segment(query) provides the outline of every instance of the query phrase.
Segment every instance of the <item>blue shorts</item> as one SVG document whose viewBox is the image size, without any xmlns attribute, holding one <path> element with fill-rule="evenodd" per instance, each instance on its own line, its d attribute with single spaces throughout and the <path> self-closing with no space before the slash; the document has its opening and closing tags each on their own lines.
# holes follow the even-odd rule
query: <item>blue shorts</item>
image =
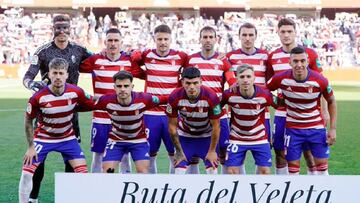
<svg viewBox="0 0 360 203">
<path fill-rule="evenodd" d="M 109 132 L 111 131 L 112 127 L 112 125 L 110 124 L 106 124 L 92 123 L 91 135 L 91 151 L 93 152 L 102 153 L 106 150 L 105 149 L 107 143 Z"/>
<path fill-rule="evenodd" d="M 144 121 L 146 128 L 146 132 L 148 136 L 148 140 L 150 147 L 150 155 L 156 155 L 160 148 L 161 143 L 161 139 L 163 141 L 166 149 L 169 154 L 174 154 L 175 150 L 168 131 L 168 119 L 166 115 L 144 115 Z"/>
<path fill-rule="evenodd" d="M 178 168 L 184 168 L 189 165 L 190 165 L 189 161 L 191 161 L 193 157 L 197 157 L 203 160 L 206 168 L 208 168 L 212 166 L 210 162 L 207 160 L 205 160 L 207 154 L 210 146 L 211 141 L 211 137 L 199 138 L 192 138 L 181 136 L 179 136 L 179 139 L 181 146 L 188 161 L 183 161 L 175 167 Z"/>
<path fill-rule="evenodd" d="M 148 160 L 150 159 L 149 152 L 149 144 L 146 142 L 137 143 L 121 142 L 115 142 L 111 140 L 108 140 L 105 151 L 103 159 L 103 161 L 117 161 L 121 162 L 122 158 L 124 154 L 130 153 L 132 158 L 134 161 L 143 160 Z"/>
<path fill-rule="evenodd" d="M 265 128 L 268 138 L 268 140 L 269 144 L 272 138 L 271 127 L 270 123 L 270 119 L 265 119 Z"/>
<path fill-rule="evenodd" d="M 268 143 L 263 144 L 251 145 L 233 144 L 231 143 L 228 148 L 228 158 L 225 162 L 225 165 L 229 167 L 235 166 L 239 166 L 243 165 L 246 155 L 247 151 L 251 151 L 255 161 L 256 166 L 267 167 L 271 167 L 272 165 L 272 157 L 271 153 L 270 144 Z"/>
<path fill-rule="evenodd" d="M 304 143 L 308 145 L 311 152 L 314 157 L 320 159 L 325 158 L 329 158 L 329 152 L 330 154 L 329 148 L 326 142 L 326 133 L 327 135 L 326 129 L 299 129 L 287 128 L 285 133 L 286 133 L 285 141 L 286 153 L 286 160 L 291 161 L 300 160 L 302 151 L 302 148 Z"/>
<path fill-rule="evenodd" d="M 62 155 L 64 162 L 75 159 L 85 159 L 85 157 L 83 152 L 77 140 L 78 139 L 71 139 L 73 140 L 64 141 L 57 143 L 51 143 L 38 141 L 34 141 L 35 149 L 38 155 L 38 160 L 37 162 L 34 158 L 33 163 L 39 163 L 43 162 L 46 158 L 48 153 L 51 152 L 58 152 Z"/>
<path fill-rule="evenodd" d="M 220 131 L 219 144 L 218 144 L 220 148 L 221 149 L 225 148 L 226 149 L 229 144 L 230 129 L 229 124 L 229 119 L 227 118 L 224 118 L 220 119 Z"/>
</svg>

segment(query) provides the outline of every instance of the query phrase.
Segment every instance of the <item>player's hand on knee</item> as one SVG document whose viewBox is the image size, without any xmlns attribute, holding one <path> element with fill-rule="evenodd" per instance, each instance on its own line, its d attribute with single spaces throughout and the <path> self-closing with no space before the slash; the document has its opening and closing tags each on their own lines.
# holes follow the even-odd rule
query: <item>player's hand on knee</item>
<svg viewBox="0 0 360 203">
<path fill-rule="evenodd" d="M 181 152 L 175 151 L 174 158 L 174 165 L 175 167 L 183 161 L 187 161 L 187 159 L 184 154 L 185 153 Z"/>
<path fill-rule="evenodd" d="M 37 162 L 38 160 L 38 158 L 37 153 L 35 149 L 34 145 L 33 145 L 29 147 L 26 152 L 24 156 L 23 164 L 26 165 L 32 165 L 32 161 L 34 157 Z"/>
<path fill-rule="evenodd" d="M 336 140 L 336 129 L 330 129 L 327 134 L 327 141 L 326 139 L 327 144 L 331 146 L 331 145 L 335 144 Z"/>
<path fill-rule="evenodd" d="M 214 151 L 209 151 L 206 156 L 206 160 L 208 160 L 211 164 L 214 169 L 216 169 L 219 163 L 218 157 L 216 152 Z"/>
</svg>

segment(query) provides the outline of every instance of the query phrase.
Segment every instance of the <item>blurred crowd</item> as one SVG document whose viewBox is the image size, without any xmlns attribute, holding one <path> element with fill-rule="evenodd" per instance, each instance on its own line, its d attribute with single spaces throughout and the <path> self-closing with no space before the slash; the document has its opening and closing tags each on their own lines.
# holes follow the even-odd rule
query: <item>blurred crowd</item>
<svg viewBox="0 0 360 203">
<path fill-rule="evenodd" d="M 173 48 L 192 53 L 200 50 L 199 38 L 198 33 L 203 26 L 208 25 L 215 27 L 218 35 L 218 52 L 227 52 L 239 48 L 238 29 L 243 22 L 250 22 L 256 25 L 258 30 L 257 47 L 263 48 L 270 51 L 280 46 L 280 42 L 276 32 L 277 21 L 282 17 L 271 14 L 265 14 L 261 17 L 248 19 L 240 15 L 232 14 L 218 19 L 198 17 L 190 17 L 186 18 L 173 14 L 169 14 L 161 17 L 154 14 L 143 14 L 136 18 L 132 18 L 121 12 L 112 17 L 108 16 L 95 16 L 91 11 L 89 16 L 78 15 L 72 18 L 71 28 L 71 36 L 74 41 L 95 51 L 102 50 L 105 33 L 110 27 L 118 27 L 122 33 L 124 49 L 138 49 L 153 48 L 155 45 L 152 38 L 152 32 L 157 25 L 164 23 L 172 28 Z M 352 66 L 360 66 L 360 17 L 346 13 L 338 16 L 334 20 L 330 20 L 325 17 L 319 19 L 303 18 L 298 18 L 294 15 L 290 16 L 296 21 L 298 27 L 298 43 L 316 49 L 322 61 L 323 67 L 333 69 Z M 9 9 L 0 15 L 0 62 L 8 64 L 26 64 L 30 62 L 31 54 L 41 45 L 52 39 L 52 18 L 54 14 L 34 13 L 30 15 L 23 15 L 22 9 Z"/>
</svg>

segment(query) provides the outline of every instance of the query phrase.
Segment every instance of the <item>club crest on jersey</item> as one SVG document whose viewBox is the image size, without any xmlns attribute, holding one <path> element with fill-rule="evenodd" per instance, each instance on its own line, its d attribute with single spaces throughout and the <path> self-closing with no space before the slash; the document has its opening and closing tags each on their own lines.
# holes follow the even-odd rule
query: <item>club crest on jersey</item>
<svg viewBox="0 0 360 203">
<path fill-rule="evenodd" d="M 244 63 L 240 60 L 238 60 L 237 63 L 239 65 L 243 64 Z"/>
<path fill-rule="evenodd" d="M 139 114 L 139 110 L 138 109 L 135 111 L 135 115 L 138 115 Z"/>
<path fill-rule="evenodd" d="M 309 87 L 308 90 L 309 93 L 312 93 L 313 91 L 313 87 Z"/>
<path fill-rule="evenodd" d="M 75 55 L 72 55 L 71 57 L 71 61 L 74 63 L 76 63 L 76 59 Z"/>
<path fill-rule="evenodd" d="M 67 100 L 68 105 L 71 105 L 72 104 L 72 100 L 70 99 Z"/>
<path fill-rule="evenodd" d="M 125 67 L 124 66 L 120 66 L 120 71 L 125 70 Z"/>
<path fill-rule="evenodd" d="M 174 67 L 176 65 L 176 61 L 174 60 L 171 61 L 171 62 Z"/>
<path fill-rule="evenodd" d="M 170 104 L 167 104 L 166 111 L 167 113 L 171 114 L 172 112 L 172 108 Z"/>
<path fill-rule="evenodd" d="M 264 61 L 260 61 L 260 66 L 263 66 L 264 65 Z"/>
<path fill-rule="evenodd" d="M 260 110 L 261 105 L 260 104 L 256 104 L 256 109 L 259 110 Z"/>
<path fill-rule="evenodd" d="M 203 113 L 203 108 L 201 107 L 199 107 L 198 111 L 201 113 Z"/>
<path fill-rule="evenodd" d="M 215 70 L 218 70 L 219 69 L 219 65 L 217 63 L 214 67 Z"/>
</svg>

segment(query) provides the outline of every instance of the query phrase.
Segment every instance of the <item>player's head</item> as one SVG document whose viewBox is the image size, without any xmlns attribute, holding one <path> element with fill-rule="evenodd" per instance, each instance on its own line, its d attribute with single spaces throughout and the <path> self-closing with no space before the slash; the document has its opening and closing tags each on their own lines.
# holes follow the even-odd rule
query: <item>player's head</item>
<svg viewBox="0 0 360 203">
<path fill-rule="evenodd" d="M 202 50 L 205 51 L 210 51 L 214 50 L 214 47 L 216 43 L 217 39 L 216 38 L 216 30 L 212 27 L 208 26 L 204 26 L 200 31 L 200 42 L 202 46 Z"/>
<path fill-rule="evenodd" d="M 170 27 L 164 24 L 157 26 L 154 31 L 154 40 L 156 44 L 156 50 L 159 54 L 163 54 L 166 55 L 170 49 L 171 41 L 171 31 Z"/>
<path fill-rule="evenodd" d="M 242 64 L 237 67 L 237 78 L 239 86 L 241 90 L 246 91 L 252 88 L 253 88 L 254 83 L 255 79 L 254 70 L 253 66 L 252 66 L 248 64 Z"/>
<path fill-rule="evenodd" d="M 250 23 L 245 23 L 239 27 L 239 38 L 241 42 L 241 48 L 247 50 L 253 49 L 255 45 L 255 41 L 257 37 L 257 31 L 256 26 Z"/>
<path fill-rule="evenodd" d="M 63 43 L 68 41 L 70 34 L 70 18 L 68 15 L 62 14 L 60 15 L 56 15 L 53 19 L 53 27 L 54 39 L 59 42 L 61 42 Z"/>
<path fill-rule="evenodd" d="M 121 49 L 122 42 L 121 39 L 121 34 L 119 30 L 120 29 L 114 28 L 110 28 L 106 33 L 105 43 L 106 49 L 106 53 L 112 55 L 119 54 Z"/>
<path fill-rule="evenodd" d="M 122 71 L 117 72 L 113 77 L 114 84 L 114 88 L 116 92 L 118 99 L 126 99 L 130 97 L 131 95 L 131 91 L 132 91 L 134 86 L 132 82 L 133 80 L 133 76 L 130 72 L 122 70 Z"/>
<path fill-rule="evenodd" d="M 201 82 L 202 84 L 200 70 L 194 67 L 189 67 L 184 69 L 181 75 L 182 77 L 182 85 L 184 88 L 189 99 L 192 100 L 197 98 L 200 92 Z"/>
<path fill-rule="evenodd" d="M 282 18 L 278 23 L 278 34 L 282 45 L 289 46 L 293 44 L 295 44 L 296 32 L 296 24 L 292 19 L 286 18 Z"/>
<path fill-rule="evenodd" d="M 61 58 L 53 58 L 49 63 L 49 73 L 48 73 L 52 86 L 59 88 L 63 87 L 68 77 L 68 69 L 69 65 L 67 61 L 65 59 Z"/>
<path fill-rule="evenodd" d="M 297 79 L 305 79 L 308 73 L 307 67 L 308 65 L 308 59 L 306 51 L 303 47 L 298 47 L 300 46 L 293 48 L 290 53 L 290 66 L 291 66 L 293 70 L 293 74 L 296 80 Z"/>
</svg>

